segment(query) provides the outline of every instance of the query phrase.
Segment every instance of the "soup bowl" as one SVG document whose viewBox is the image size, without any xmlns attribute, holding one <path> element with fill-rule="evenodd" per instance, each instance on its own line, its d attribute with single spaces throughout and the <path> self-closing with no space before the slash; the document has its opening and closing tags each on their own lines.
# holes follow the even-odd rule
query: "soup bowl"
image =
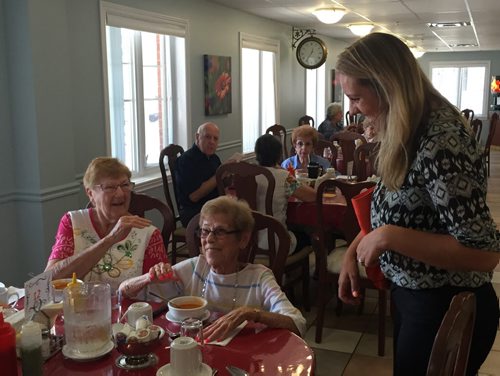
<svg viewBox="0 0 500 376">
<path fill-rule="evenodd" d="M 172 298 L 168 303 L 169 311 L 175 319 L 181 321 L 187 318 L 194 318 L 201 319 L 205 315 L 206 311 L 207 302 L 204 298 L 196 296 L 181 296 L 183 297 Z"/>
</svg>

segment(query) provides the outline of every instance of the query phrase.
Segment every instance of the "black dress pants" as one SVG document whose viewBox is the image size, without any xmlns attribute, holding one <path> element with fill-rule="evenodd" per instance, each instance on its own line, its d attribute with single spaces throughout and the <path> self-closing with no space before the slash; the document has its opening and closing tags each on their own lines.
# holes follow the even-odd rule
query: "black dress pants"
<svg viewBox="0 0 500 376">
<path fill-rule="evenodd" d="M 394 376 L 425 375 L 435 336 L 454 295 L 464 291 L 469 291 L 474 293 L 476 297 L 476 315 L 473 335 L 467 370 L 467 375 L 476 375 L 481 365 L 486 358 L 493 344 L 499 324 L 499 308 L 498 299 L 490 282 L 478 288 L 457 287 L 447 286 L 438 288 L 419 290 L 413 290 L 393 285 L 391 289 L 391 298 L 393 303 L 394 335 Z"/>
</svg>

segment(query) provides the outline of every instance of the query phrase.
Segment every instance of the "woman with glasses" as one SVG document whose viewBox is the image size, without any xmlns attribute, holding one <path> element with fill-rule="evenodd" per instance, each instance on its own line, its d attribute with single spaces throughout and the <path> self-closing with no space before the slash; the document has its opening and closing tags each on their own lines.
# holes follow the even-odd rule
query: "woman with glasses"
<svg viewBox="0 0 500 376">
<path fill-rule="evenodd" d="M 94 159 L 88 167 L 83 179 L 84 188 L 92 206 L 91 208 L 67 212 L 61 219 L 46 269 L 53 271 L 52 279 L 71 277 L 74 271 L 80 279 L 87 281 L 97 281 L 109 283 L 115 290 L 123 280 L 146 273 L 154 264 L 167 261 L 166 252 L 160 231 L 152 225 L 150 220 L 130 214 L 129 209 L 131 195 L 134 185 L 130 180 L 132 172 L 116 158 L 100 157 Z"/>
<path fill-rule="evenodd" d="M 238 260 L 240 252 L 246 247 L 250 239 L 254 224 L 254 220 L 248 205 L 229 196 L 222 196 L 207 202 L 202 208 L 199 222 L 202 251 L 199 256 L 182 261 L 172 266 L 167 263 L 160 263 L 151 268 L 149 273 L 123 282 L 119 287 L 123 294 L 133 297 L 142 289 L 151 283 L 156 284 L 156 288 L 162 290 L 163 296 L 171 298 L 175 296 L 190 295 L 200 296 L 208 300 L 208 309 L 214 312 L 220 312 L 224 315 L 204 329 L 204 338 L 210 340 L 224 339 L 230 331 L 246 320 L 263 323 L 269 327 L 284 328 L 302 336 L 305 332 L 305 320 L 300 311 L 293 306 L 279 286 L 271 270 L 262 265 L 243 263 Z"/>
<path fill-rule="evenodd" d="M 321 157 L 314 154 L 314 148 L 318 140 L 318 133 L 315 129 L 308 125 L 303 125 L 294 129 L 292 133 L 292 144 L 295 150 L 295 154 L 282 162 L 281 166 L 286 169 L 291 166 L 295 169 L 307 169 L 308 164 L 312 162 L 320 165 L 324 171 L 331 166 L 329 161 Z"/>
</svg>

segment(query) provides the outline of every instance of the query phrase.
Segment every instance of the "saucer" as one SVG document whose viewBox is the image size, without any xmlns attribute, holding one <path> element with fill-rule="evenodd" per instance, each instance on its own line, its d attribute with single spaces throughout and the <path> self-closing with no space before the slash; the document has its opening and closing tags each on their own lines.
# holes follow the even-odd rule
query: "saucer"
<svg viewBox="0 0 500 376">
<path fill-rule="evenodd" d="M 166 318 L 170 321 L 176 323 L 182 323 L 183 320 L 180 320 L 174 317 L 170 311 L 169 310 L 166 314 Z M 208 310 L 206 310 L 204 315 L 199 319 L 202 321 L 206 321 L 210 316 L 210 311 Z"/>
<path fill-rule="evenodd" d="M 171 369 L 171 365 L 169 362 L 157 370 L 156 376 L 174 376 Z M 212 374 L 212 368 L 206 364 L 202 362 L 202 369 L 198 376 L 211 376 Z"/>
<path fill-rule="evenodd" d="M 80 353 L 70 348 L 66 345 L 63 346 L 62 351 L 63 355 L 68 358 L 75 360 L 83 361 L 95 359 L 103 356 L 112 351 L 114 347 L 114 342 L 109 340 L 109 343 L 97 351 L 86 353 Z"/>
</svg>

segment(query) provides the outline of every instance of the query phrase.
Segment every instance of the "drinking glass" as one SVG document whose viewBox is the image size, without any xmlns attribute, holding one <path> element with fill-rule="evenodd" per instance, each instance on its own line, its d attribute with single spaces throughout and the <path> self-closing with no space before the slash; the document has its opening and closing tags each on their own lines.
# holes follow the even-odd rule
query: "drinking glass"
<svg viewBox="0 0 500 376">
<path fill-rule="evenodd" d="M 118 288 L 116 291 L 112 291 L 111 294 L 111 321 L 112 323 L 116 323 L 120 321 L 121 315 L 121 311 L 122 297 L 121 292 Z"/>
<path fill-rule="evenodd" d="M 201 320 L 193 318 L 188 318 L 183 320 L 181 324 L 181 329 L 180 333 L 182 337 L 190 337 L 195 339 L 202 347 L 204 343 L 203 332 L 203 324 Z"/>
<path fill-rule="evenodd" d="M 331 162 L 332 156 L 333 158 L 332 149 L 331 151 L 330 147 L 325 147 L 323 150 L 323 157 Z"/>
</svg>

